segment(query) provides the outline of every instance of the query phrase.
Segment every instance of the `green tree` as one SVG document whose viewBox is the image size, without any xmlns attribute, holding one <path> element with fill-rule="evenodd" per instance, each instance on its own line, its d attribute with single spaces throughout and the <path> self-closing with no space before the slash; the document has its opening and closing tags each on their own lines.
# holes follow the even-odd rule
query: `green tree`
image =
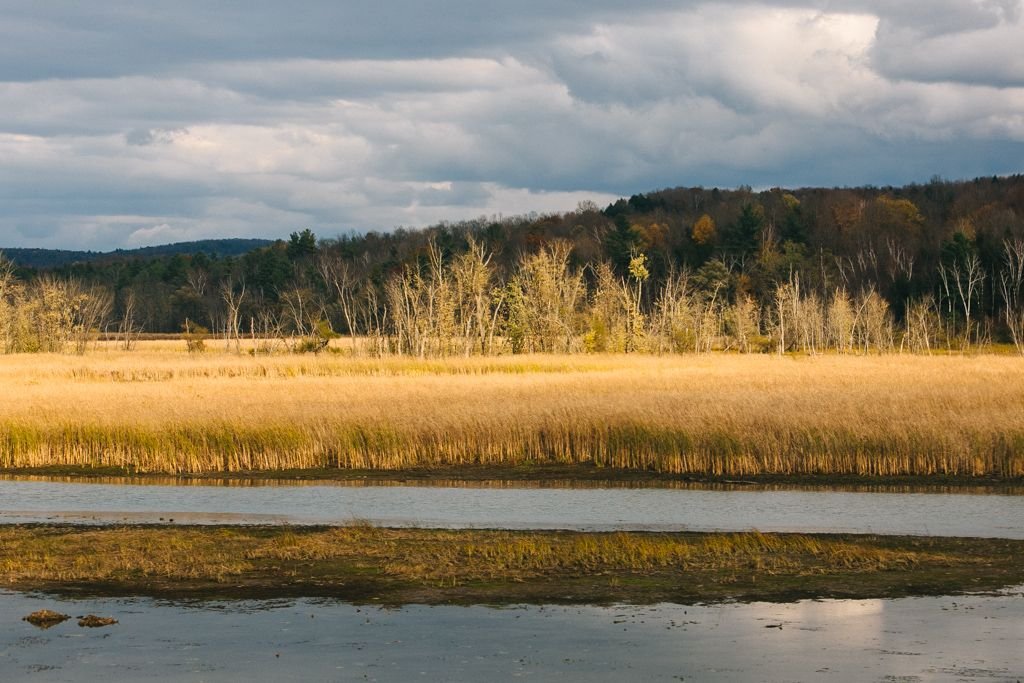
<svg viewBox="0 0 1024 683">
<path fill-rule="evenodd" d="M 630 261 L 642 245 L 642 237 L 638 229 L 630 223 L 628 218 L 622 214 L 615 216 L 613 229 L 605 239 L 605 246 L 606 254 L 618 274 L 625 275 L 628 271 Z"/>
<path fill-rule="evenodd" d="M 720 259 L 711 259 L 701 266 L 691 278 L 690 283 L 696 291 L 708 298 L 726 299 L 731 279 L 729 270 Z"/>
<path fill-rule="evenodd" d="M 286 251 L 288 258 L 293 261 L 297 261 L 307 257 L 311 257 L 317 254 L 317 239 L 311 229 L 307 228 L 300 232 L 295 232 L 291 233 L 287 246 Z"/>
<path fill-rule="evenodd" d="M 805 245 L 808 239 L 808 219 L 803 210 L 801 202 L 792 193 L 784 193 L 783 202 L 786 208 L 781 228 L 781 240 Z"/>
<path fill-rule="evenodd" d="M 740 254 L 750 254 L 756 252 L 760 243 L 761 233 L 764 223 L 764 213 L 762 207 L 758 204 L 747 203 L 741 208 L 741 212 L 735 223 L 731 225 L 725 237 L 725 247 L 730 251 Z"/>
</svg>

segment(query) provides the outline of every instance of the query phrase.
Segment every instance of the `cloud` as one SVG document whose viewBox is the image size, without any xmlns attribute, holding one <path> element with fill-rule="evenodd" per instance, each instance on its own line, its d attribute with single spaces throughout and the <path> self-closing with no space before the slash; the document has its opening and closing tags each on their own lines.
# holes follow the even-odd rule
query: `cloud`
<svg viewBox="0 0 1024 683">
<path fill-rule="evenodd" d="M 125 238 L 125 243 L 129 246 L 143 246 L 158 243 L 171 243 L 188 238 L 188 232 L 181 227 L 173 227 L 167 223 L 162 223 L 154 226 L 136 228 Z"/>
<path fill-rule="evenodd" d="M 128 131 L 125 135 L 125 143 L 135 146 L 162 145 L 172 144 L 177 135 L 189 133 L 186 129 L 171 129 L 150 128 L 146 129 L 133 129 Z"/>
<path fill-rule="evenodd" d="M 879 27 L 878 38 L 872 50 L 872 64 L 882 74 L 891 79 L 930 82 L 952 82 L 970 85 L 984 84 L 1000 87 L 1024 87 L 1024 53 L 1021 49 L 1024 39 L 1024 30 L 1019 3 L 1015 2 L 984 3 L 985 7 L 977 7 L 979 16 L 958 26 L 926 24 L 898 24 L 884 20 Z M 944 16 L 940 10 L 936 16 Z"/>
<path fill-rule="evenodd" d="M 926 179 L 934 174 L 954 178 L 1020 171 L 1024 140 L 1024 37 L 1019 0 L 944 0 L 892 3 L 875 0 L 716 1 L 687 3 L 647 0 L 625 6 L 608 0 L 516 3 L 456 2 L 303 3 L 300 9 L 275 3 L 111 2 L 96 5 L 0 1 L 0 246 L 110 247 L 217 236 L 281 236 L 304 226 L 323 234 L 535 211 L 571 210 L 584 198 L 604 203 L 617 196 L 681 184 L 732 186 L 884 184 Z"/>
<path fill-rule="evenodd" d="M 876 2 L 874 9 L 881 18 L 881 33 L 912 31 L 923 37 L 962 34 L 971 34 L 996 28 L 1003 24 L 1018 22 L 1021 16 L 1021 0 L 932 0 L 928 2 Z"/>
</svg>

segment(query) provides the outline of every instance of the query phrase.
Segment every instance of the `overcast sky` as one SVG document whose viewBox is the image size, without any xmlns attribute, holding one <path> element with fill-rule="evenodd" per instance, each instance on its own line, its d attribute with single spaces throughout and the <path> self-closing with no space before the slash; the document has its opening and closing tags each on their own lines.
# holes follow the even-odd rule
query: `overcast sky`
<svg viewBox="0 0 1024 683">
<path fill-rule="evenodd" d="M 400 0 L 350 1 L 206 0 L 0 0 L 0 247 L 31 246 L 79 249 L 130 247 L 212 237 L 281 237 L 306 226 L 323 236 L 501 214 L 572 210 L 580 200 L 609 201 L 618 196 L 672 186 L 823 186 L 923 182 L 936 174 L 953 179 L 1024 171 L 1024 33 L 1021 0 L 847 0 L 767 3 L 580 0 Z"/>
</svg>

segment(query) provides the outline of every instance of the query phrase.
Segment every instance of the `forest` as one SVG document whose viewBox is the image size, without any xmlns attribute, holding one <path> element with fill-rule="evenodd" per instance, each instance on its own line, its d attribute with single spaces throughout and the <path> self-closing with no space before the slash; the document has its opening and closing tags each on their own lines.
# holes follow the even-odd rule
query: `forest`
<svg viewBox="0 0 1024 683">
<path fill-rule="evenodd" d="M 250 352 L 321 351 L 335 337 L 352 339 L 345 348 L 375 355 L 400 354 L 422 357 L 537 352 L 849 352 L 924 352 L 1004 345 L 1024 354 L 1024 175 L 885 187 L 730 190 L 681 187 L 634 195 L 603 208 L 586 201 L 569 213 L 487 218 L 428 227 L 321 238 L 312 228 L 298 229 L 289 237 L 235 256 L 179 253 L 76 262 L 48 268 L 25 267 L 0 256 L 0 347 L 4 352 L 85 351 L 96 338 L 116 338 L 127 347 L 147 333 L 183 334 L 195 350 L 219 338 L 227 349 L 241 350 L 241 340 L 251 340 Z"/>
</svg>

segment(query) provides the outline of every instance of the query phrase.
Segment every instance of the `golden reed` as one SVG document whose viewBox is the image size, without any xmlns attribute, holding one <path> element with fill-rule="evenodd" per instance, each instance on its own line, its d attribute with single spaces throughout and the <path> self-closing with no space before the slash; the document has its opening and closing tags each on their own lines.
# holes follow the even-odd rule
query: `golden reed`
<svg viewBox="0 0 1024 683">
<path fill-rule="evenodd" d="M 1024 476 L 1024 361 L 1010 356 L 837 356 L 791 357 L 714 354 L 694 356 L 540 356 L 430 360 L 276 356 L 258 358 L 212 353 L 190 358 L 181 348 L 155 344 L 129 354 L 110 352 L 86 356 L 30 355 L 0 357 L 0 468 L 116 466 L 139 472 L 185 473 L 306 468 L 357 468 L 393 470 L 421 467 L 558 463 L 688 474 L 740 476 L 760 474 Z"/>
</svg>

